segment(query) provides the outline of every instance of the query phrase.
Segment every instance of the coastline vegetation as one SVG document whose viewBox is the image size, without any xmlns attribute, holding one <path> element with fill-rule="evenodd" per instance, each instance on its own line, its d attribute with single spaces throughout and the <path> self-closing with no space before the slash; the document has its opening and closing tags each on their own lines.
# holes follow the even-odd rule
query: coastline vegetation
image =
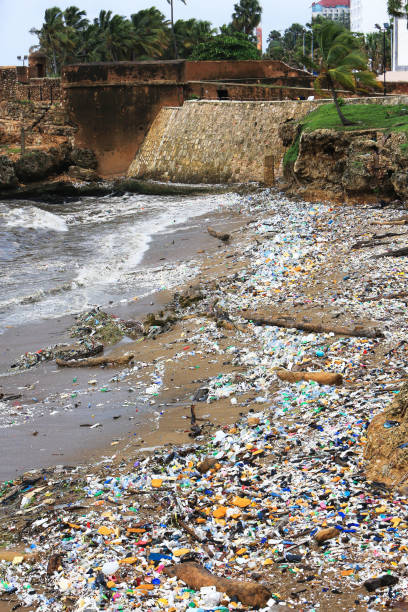
<svg viewBox="0 0 408 612">
<path fill-rule="evenodd" d="M 295 142 L 289 147 L 284 157 L 284 165 L 288 166 L 296 162 L 299 152 L 301 133 L 324 129 L 337 130 L 337 131 L 374 130 L 389 132 L 408 132 L 408 105 L 404 104 L 389 106 L 378 104 L 346 104 L 340 98 L 339 102 L 346 117 L 350 121 L 350 125 L 342 125 L 335 104 L 323 104 L 306 116 L 299 122 L 300 130 Z"/>
</svg>

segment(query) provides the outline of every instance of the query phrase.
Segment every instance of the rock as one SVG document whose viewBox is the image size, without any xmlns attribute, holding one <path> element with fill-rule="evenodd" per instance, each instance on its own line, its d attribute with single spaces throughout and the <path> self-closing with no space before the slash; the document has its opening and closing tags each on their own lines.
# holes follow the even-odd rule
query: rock
<svg viewBox="0 0 408 612">
<path fill-rule="evenodd" d="M 165 567 L 163 573 L 169 577 L 177 577 L 177 579 L 182 581 L 189 587 L 197 591 L 204 587 L 214 586 L 219 593 L 226 593 L 230 599 L 236 599 L 252 610 L 265 607 L 271 597 L 272 593 L 268 588 L 256 582 L 246 582 L 219 577 L 212 574 L 203 567 L 195 563 L 182 563 L 177 565 Z"/>
<path fill-rule="evenodd" d="M 73 359 L 82 359 L 95 356 L 103 351 L 104 345 L 100 343 L 96 343 L 92 348 L 82 344 L 75 344 L 67 346 L 56 347 L 54 354 L 55 358 L 61 359 L 67 361 Z"/>
<path fill-rule="evenodd" d="M 42 150 L 31 150 L 19 158 L 15 164 L 15 171 L 19 180 L 23 182 L 37 181 L 62 171 L 68 166 L 68 162 L 69 146 L 63 145 L 57 148 L 53 147 L 46 151 Z"/>
<path fill-rule="evenodd" d="M 70 154 L 70 161 L 71 165 L 78 166 L 84 169 L 96 170 L 98 164 L 96 156 L 92 150 L 83 148 L 73 147 L 73 148 Z"/>
<path fill-rule="evenodd" d="M 186 308 L 204 299 L 205 296 L 201 290 L 200 286 L 192 286 L 186 290 L 182 294 L 176 293 L 174 296 L 175 301 L 179 303 L 182 308 Z"/>
<path fill-rule="evenodd" d="M 301 124 L 293 120 L 289 120 L 279 125 L 278 132 L 280 138 L 284 146 L 287 147 L 293 144 L 300 132 L 301 128 Z"/>
<path fill-rule="evenodd" d="M 94 170 L 85 168 L 78 166 L 70 166 L 68 170 L 68 175 L 73 178 L 78 180 L 90 182 L 97 181 L 99 178 L 98 174 Z"/>
<path fill-rule="evenodd" d="M 399 581 L 399 578 L 390 574 L 386 574 L 378 578 L 369 579 L 363 583 L 368 592 L 373 592 L 380 588 L 388 587 L 396 585 Z"/>
<path fill-rule="evenodd" d="M 16 186 L 18 182 L 17 177 L 15 173 L 15 169 L 14 164 L 7 156 L 0 156 L 0 188 L 10 188 Z"/>
<path fill-rule="evenodd" d="M 368 462 L 366 474 L 370 480 L 383 483 L 387 485 L 401 486 L 408 478 L 408 382 L 402 386 L 400 393 L 393 400 L 387 410 L 374 417 L 367 431 L 367 444 L 365 450 L 365 457 Z"/>
<path fill-rule="evenodd" d="M 215 458 L 211 457 L 207 457 L 197 466 L 197 470 L 202 474 L 204 474 L 214 467 L 217 463 L 219 461 Z"/>
<path fill-rule="evenodd" d="M 397 196 L 403 199 L 408 199 L 408 173 L 405 171 L 399 171 L 401 172 L 396 172 L 392 175 L 391 180 L 392 185 Z"/>
<path fill-rule="evenodd" d="M 52 576 L 54 572 L 58 571 L 58 570 L 61 565 L 63 556 L 62 553 L 57 553 L 50 556 L 47 567 L 47 574 L 48 576 Z"/>
<path fill-rule="evenodd" d="M 316 542 L 320 545 L 324 543 L 326 541 L 333 538 L 337 537 L 340 533 L 335 527 L 331 527 L 324 529 L 317 532 L 314 537 Z"/>
</svg>

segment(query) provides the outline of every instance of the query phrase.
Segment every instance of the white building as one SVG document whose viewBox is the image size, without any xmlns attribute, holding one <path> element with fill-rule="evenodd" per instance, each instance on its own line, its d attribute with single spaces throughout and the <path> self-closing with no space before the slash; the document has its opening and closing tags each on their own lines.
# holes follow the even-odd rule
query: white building
<svg viewBox="0 0 408 612">
<path fill-rule="evenodd" d="M 400 18 L 394 18 L 393 37 L 392 64 L 392 71 L 399 72 L 408 72 L 408 22 L 406 17 L 402 17 Z M 394 75 L 393 80 L 401 80 L 396 77 L 399 75 Z M 407 75 L 402 75 L 404 81 L 407 80 Z"/>
<path fill-rule="evenodd" d="M 312 19 L 315 19 L 319 16 L 330 20 L 343 22 L 348 19 L 350 12 L 350 0 L 318 0 L 312 3 Z"/>
<path fill-rule="evenodd" d="M 350 10 L 351 18 L 351 30 L 355 32 L 368 33 L 375 31 L 375 24 L 379 24 L 383 28 L 383 24 L 389 22 L 389 16 L 387 10 L 387 0 L 351 0 Z"/>
</svg>

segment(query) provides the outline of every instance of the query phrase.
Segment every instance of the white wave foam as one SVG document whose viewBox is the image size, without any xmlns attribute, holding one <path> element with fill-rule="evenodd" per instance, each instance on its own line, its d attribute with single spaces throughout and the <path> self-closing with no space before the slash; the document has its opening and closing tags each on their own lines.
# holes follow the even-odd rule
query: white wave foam
<svg viewBox="0 0 408 612">
<path fill-rule="evenodd" d="M 9 227 L 38 230 L 60 232 L 68 232 L 68 227 L 64 219 L 52 213 L 45 211 L 33 206 L 27 206 L 29 207 L 15 208 L 3 214 L 6 222 L 5 225 Z"/>
</svg>

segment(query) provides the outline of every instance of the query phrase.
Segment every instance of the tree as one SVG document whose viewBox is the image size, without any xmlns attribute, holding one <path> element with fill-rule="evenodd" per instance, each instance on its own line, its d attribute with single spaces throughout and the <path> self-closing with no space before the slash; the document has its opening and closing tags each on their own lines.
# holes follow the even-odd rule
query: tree
<svg viewBox="0 0 408 612">
<path fill-rule="evenodd" d="M 198 44 L 194 49 L 190 59 L 195 60 L 255 60 L 260 59 L 260 53 L 256 47 L 245 34 L 237 32 L 233 35 L 223 33 L 213 37 L 206 42 Z"/>
<path fill-rule="evenodd" d="M 133 32 L 132 55 L 132 59 L 148 59 L 162 56 L 168 46 L 170 38 L 168 25 L 169 23 L 161 12 L 156 7 L 141 10 L 137 13 L 131 15 L 131 20 Z"/>
<path fill-rule="evenodd" d="M 178 20 L 174 26 L 174 32 L 176 39 L 179 56 L 184 59 L 188 59 L 196 46 L 201 43 L 206 41 L 216 34 L 216 30 L 213 28 L 212 24 L 208 21 L 197 20 L 193 18 L 188 20 Z"/>
<path fill-rule="evenodd" d="M 29 31 L 38 37 L 40 43 L 35 47 L 42 49 L 47 56 L 52 66 L 52 70 L 53 74 L 58 75 L 60 71 L 60 58 L 69 48 L 73 48 L 74 44 L 68 36 L 64 21 L 64 15 L 60 8 L 56 7 L 49 8 L 51 9 L 46 9 L 44 17 L 44 22 L 40 30 L 33 28 Z"/>
<path fill-rule="evenodd" d="M 118 15 L 112 15 L 112 11 L 101 10 L 98 18 L 94 19 L 95 48 L 94 49 L 99 56 L 101 61 L 118 61 L 128 59 L 133 45 L 133 35 L 131 23 L 123 17 Z"/>
<path fill-rule="evenodd" d="M 374 74 L 368 70 L 367 59 L 361 49 L 359 42 L 350 31 L 334 21 L 327 21 L 326 23 L 320 24 L 316 27 L 316 37 L 318 41 L 320 50 L 320 56 L 316 65 L 319 75 L 315 82 L 316 91 L 321 91 L 323 84 L 327 84 L 331 92 L 342 125 L 352 125 L 352 122 L 347 119 L 342 112 L 335 87 L 341 86 L 350 91 L 364 91 L 379 87 Z"/>
<path fill-rule="evenodd" d="M 249 36 L 253 36 L 254 29 L 261 23 L 262 8 L 257 0 L 240 0 L 240 3 L 234 5 L 234 12 L 232 16 L 232 27 L 238 32 L 242 32 Z"/>
<path fill-rule="evenodd" d="M 405 0 L 388 0 L 388 12 L 391 16 L 398 17 L 402 17 L 408 15 L 408 2 Z"/>
<path fill-rule="evenodd" d="M 365 50 L 369 60 L 370 68 L 377 74 L 384 72 L 384 34 L 377 31 L 366 35 L 364 41 Z M 387 30 L 385 38 L 386 45 L 385 52 L 385 60 L 386 68 L 391 65 L 391 31 Z"/>
<path fill-rule="evenodd" d="M 175 34 L 174 23 L 174 0 L 167 0 L 171 7 L 171 25 L 173 41 L 174 49 L 174 59 L 178 59 L 178 51 L 176 38 Z M 186 4 L 186 0 L 182 0 L 180 1 L 184 3 L 182 4 Z"/>
</svg>

